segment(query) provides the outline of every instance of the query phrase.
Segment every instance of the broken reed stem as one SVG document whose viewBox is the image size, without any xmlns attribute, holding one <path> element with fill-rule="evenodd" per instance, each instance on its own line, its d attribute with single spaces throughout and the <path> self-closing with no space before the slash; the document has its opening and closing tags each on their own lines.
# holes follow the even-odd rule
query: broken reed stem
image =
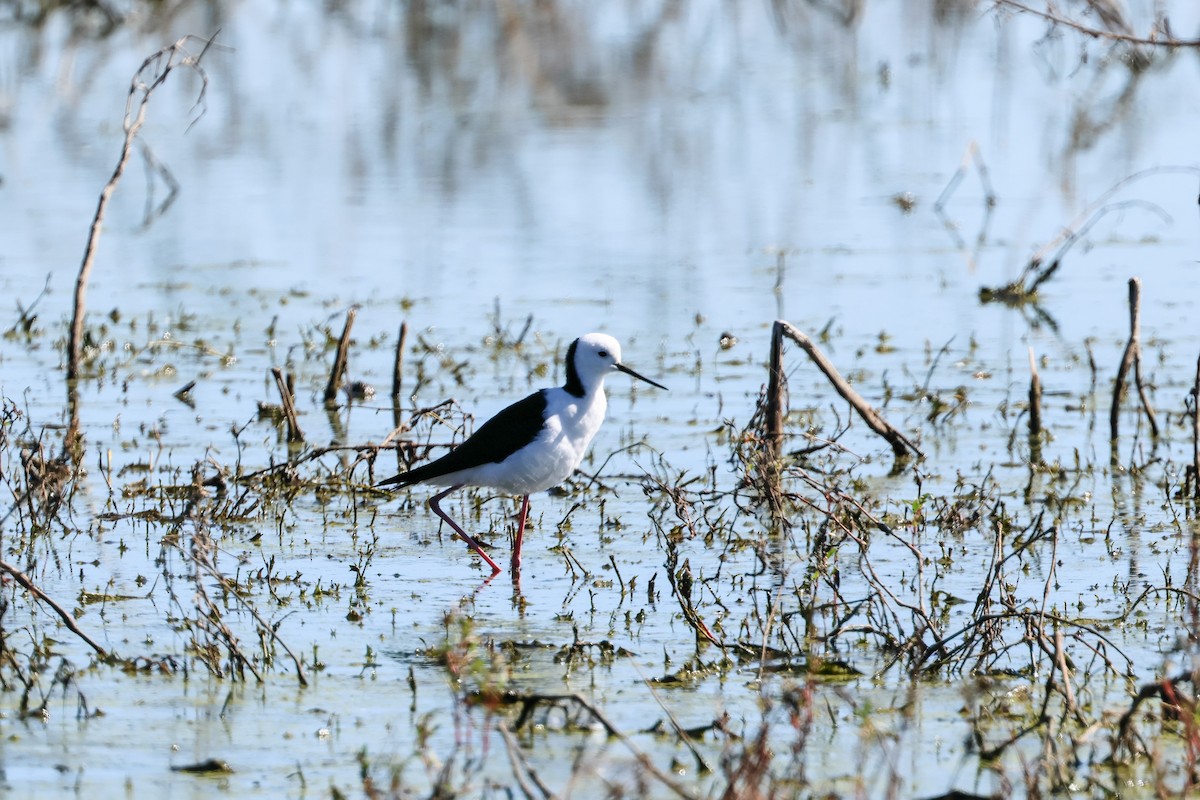
<svg viewBox="0 0 1200 800">
<path fill-rule="evenodd" d="M 774 326 L 780 330 L 782 336 L 786 336 L 798 344 L 825 375 L 837 391 L 857 412 L 870 428 L 889 442 L 897 458 L 906 458 L 910 453 L 924 459 L 924 454 L 917 445 L 890 424 L 877 412 L 848 384 L 835 367 L 808 336 L 796 329 L 784 320 L 777 320 Z"/>
<path fill-rule="evenodd" d="M 396 398 L 400 397 L 402 386 L 402 375 L 404 352 L 408 331 L 407 322 L 402 322 L 400 326 L 393 367 L 393 375 L 391 397 Z"/>
<path fill-rule="evenodd" d="M 777 518 L 783 508 L 780 464 L 787 393 L 786 377 L 783 367 L 783 333 L 782 328 L 778 322 L 773 326 L 771 344 L 769 377 L 766 400 L 766 417 L 765 421 L 766 445 L 761 467 L 764 489 L 773 518 Z"/>
<path fill-rule="evenodd" d="M 8 574 L 19 584 L 23 587 L 36 599 L 49 606 L 58 616 L 66 627 L 100 655 L 101 659 L 109 659 L 109 654 L 105 649 L 86 634 L 79 626 L 71 613 L 47 595 L 23 572 L 4 561 L 0 560 L 0 570 Z"/>
<path fill-rule="evenodd" d="M 290 375 L 285 378 L 281 368 L 275 367 L 271 370 L 281 397 L 281 403 L 287 424 L 288 431 L 287 435 L 289 443 L 304 442 L 304 436 L 299 425 L 297 412 L 295 407 L 293 386 Z"/>
<path fill-rule="evenodd" d="M 187 66 L 198 74 L 202 82 L 196 105 L 203 103 L 207 85 L 207 76 L 198 63 L 212 44 L 214 39 L 202 40 L 203 46 L 198 55 L 191 56 L 184 47 L 196 37 L 186 36 L 145 59 L 131 80 L 123 123 L 124 137 L 118 161 L 110 178 L 103 188 L 91 223 L 83 257 L 75 285 L 73 317 L 68 339 L 67 376 L 68 382 L 74 382 L 79 374 L 82 347 L 87 288 L 94 263 L 104 218 L 108 204 L 127 166 L 137 135 L 144 123 L 150 99 L 154 91 L 163 84 L 172 70 L 180 66 Z"/>
<path fill-rule="evenodd" d="M 1150 401 L 1147 388 L 1143 380 L 1141 369 L 1140 324 L 1140 280 L 1132 278 L 1130 291 L 1131 299 L 1131 316 L 1135 317 L 1131 324 L 1139 339 L 1134 366 L 1135 381 L 1141 406 L 1145 413 L 1152 437 L 1156 439 L 1160 435 L 1155 411 Z M 1136 280 L 1137 302 L 1134 298 L 1134 284 Z"/>
<path fill-rule="evenodd" d="M 1118 440 L 1119 426 L 1120 402 L 1126 393 L 1129 369 L 1133 368 L 1140 403 L 1146 415 L 1152 437 L 1157 438 L 1159 433 L 1155 412 L 1149 400 L 1146 388 L 1141 376 L 1140 325 L 1140 305 L 1141 283 L 1139 278 L 1129 278 L 1130 333 L 1115 380 L 1112 405 L 1110 411 L 1110 438 L 1114 441 Z"/>
<path fill-rule="evenodd" d="M 358 306 L 352 306 L 347 313 L 345 324 L 338 345 L 334 363 L 324 394 L 324 401 L 326 405 L 333 405 L 336 401 L 338 390 L 345 372 L 348 359 L 348 351 L 350 343 L 350 335 L 357 312 Z"/>
<path fill-rule="evenodd" d="M 783 433 L 784 407 L 786 403 L 787 386 L 782 364 L 783 336 L 783 326 L 777 321 L 772 330 L 766 416 L 766 433 L 768 448 L 771 458 L 779 459 Z"/>
<path fill-rule="evenodd" d="M 1042 416 L 1041 409 L 1042 387 L 1033 348 L 1029 346 L 1028 353 L 1031 376 L 1029 394 L 1029 432 L 1031 436 L 1039 436 L 1042 430 Z"/>
</svg>

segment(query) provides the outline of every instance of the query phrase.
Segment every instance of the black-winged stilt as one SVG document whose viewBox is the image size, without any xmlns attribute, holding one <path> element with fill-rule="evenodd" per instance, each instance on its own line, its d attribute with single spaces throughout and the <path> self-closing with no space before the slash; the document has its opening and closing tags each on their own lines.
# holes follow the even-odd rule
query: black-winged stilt
<svg viewBox="0 0 1200 800">
<path fill-rule="evenodd" d="M 543 491 L 565 481 L 580 464 L 592 440 L 604 421 L 607 403 L 603 387 L 605 377 L 618 370 L 664 390 L 665 386 L 645 377 L 621 363 L 621 347 L 614 337 L 594 332 L 576 339 L 567 349 L 565 385 L 541 390 L 500 411 L 453 451 L 432 462 L 382 481 L 379 486 L 406 486 L 423 483 L 450 487 L 428 499 L 429 507 L 457 533 L 493 569 L 493 576 L 502 571 L 474 539 L 438 506 L 442 497 L 465 486 L 483 486 L 523 497 L 512 557 L 514 576 L 520 565 L 520 553 L 531 493 Z"/>
</svg>

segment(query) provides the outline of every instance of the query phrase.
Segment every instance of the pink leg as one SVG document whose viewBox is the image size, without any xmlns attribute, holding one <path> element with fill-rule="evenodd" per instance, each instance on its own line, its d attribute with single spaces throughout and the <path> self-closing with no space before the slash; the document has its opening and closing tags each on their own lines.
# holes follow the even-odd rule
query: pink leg
<svg viewBox="0 0 1200 800">
<path fill-rule="evenodd" d="M 529 506 L 529 495 L 524 495 L 522 499 L 522 504 L 519 517 L 518 529 L 516 534 L 512 559 L 512 563 L 514 574 L 519 570 L 521 559 L 521 548 L 524 530 L 528 514 Z"/>
<path fill-rule="evenodd" d="M 439 501 L 450 493 L 462 488 L 462 484 L 451 487 L 442 492 L 435 495 L 429 499 L 428 504 L 432 511 L 444 521 L 493 569 L 493 575 L 498 574 L 501 570 L 496 564 L 483 550 L 477 540 L 469 535 L 439 507 Z"/>
</svg>

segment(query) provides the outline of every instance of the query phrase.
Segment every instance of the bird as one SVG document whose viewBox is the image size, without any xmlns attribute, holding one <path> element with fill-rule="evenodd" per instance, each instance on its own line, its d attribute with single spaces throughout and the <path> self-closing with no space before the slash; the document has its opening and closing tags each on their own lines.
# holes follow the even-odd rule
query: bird
<svg viewBox="0 0 1200 800">
<path fill-rule="evenodd" d="M 562 483 L 577 469 L 604 420 L 607 406 L 603 383 L 608 376 L 619 371 L 666 391 L 663 385 L 644 376 L 622 363 L 621 345 L 614 337 L 601 333 L 589 333 L 573 341 L 567 349 L 565 363 L 566 380 L 563 386 L 542 389 L 503 409 L 449 453 L 429 463 L 398 474 L 376 484 L 381 487 L 404 487 L 421 484 L 449 487 L 428 499 L 428 507 L 452 528 L 493 570 L 492 578 L 502 570 L 474 538 L 465 532 L 438 504 L 445 496 L 467 486 L 485 487 L 523 497 L 512 556 L 514 579 L 520 568 L 522 539 L 529 509 L 529 496 Z"/>
</svg>

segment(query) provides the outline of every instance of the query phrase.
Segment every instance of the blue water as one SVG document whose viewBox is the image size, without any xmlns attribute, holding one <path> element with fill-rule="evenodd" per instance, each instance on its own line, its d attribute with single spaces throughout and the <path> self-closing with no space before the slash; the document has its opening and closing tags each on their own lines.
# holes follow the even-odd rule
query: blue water
<svg viewBox="0 0 1200 800">
<path fill-rule="evenodd" d="M 1034 348 L 1047 389 L 1048 461 L 1083 462 L 1084 508 L 1063 515 L 1061 602 L 1087 595 L 1100 617 L 1122 609 L 1104 594 L 1114 581 L 1183 580 L 1182 530 L 1160 487 L 1177 482 L 1191 451 L 1181 414 L 1195 374 L 1197 271 L 1196 59 L 1159 51 L 1137 81 L 1107 46 L 1028 16 L 964 5 L 937 19 L 929 3 L 867 4 L 853 26 L 810 4 L 671 4 L 435 7 L 363 2 L 339 7 L 217 3 L 162 12 L 131 5 L 131 20 L 107 37 L 57 11 L 39 28 L 8 17 L 0 23 L 0 329 L 36 301 L 35 337 L 0 340 L 0 389 L 39 426 L 63 421 L 62 346 L 88 223 L 118 155 L 128 82 L 146 55 L 186 34 L 218 37 L 201 63 L 209 84 L 181 68 L 155 93 L 141 137 L 181 187 L 169 210 L 146 226 L 147 170 L 136 152 L 109 208 L 87 301 L 108 372 L 80 390 L 89 474 L 72 520 L 81 532 L 38 556 L 37 580 L 64 600 L 84 589 L 140 596 L 81 616 L 117 652 L 178 653 L 187 637 L 164 623 L 157 527 L 96 517 L 141 506 L 107 490 L 105 467 L 150 466 L 150 481 L 185 483 L 195 461 L 257 468 L 285 457 L 274 427 L 254 421 L 257 402 L 277 400 L 269 366 L 297 371 L 302 421 L 312 443 L 380 441 L 393 427 L 386 395 L 398 325 L 440 352 L 408 355 L 405 388 L 417 408 L 454 397 L 477 423 L 526 391 L 561 377 L 556 360 L 575 335 L 600 329 L 620 337 L 631 365 L 670 386 L 669 394 L 610 381 L 610 418 L 587 467 L 607 475 L 606 526 L 592 503 L 573 513 L 563 541 L 591 572 L 610 581 L 609 556 L 639 585 L 636 605 L 611 584 L 574 581 L 554 531 L 575 501 L 535 497 L 536 530 L 523 577 L 524 612 L 503 578 L 473 596 L 481 574 L 424 510 L 419 490 L 406 502 L 323 505 L 308 495 L 219 540 L 225 571 L 257 569 L 272 557 L 309 586 L 279 630 L 299 654 L 327 665 L 300 691 L 281 665 L 263 686 L 216 681 L 204 675 L 130 678 L 101 669 L 80 677 L 83 692 L 105 715 L 79 723 L 72 702 L 54 703 L 48 723 L 3 720 L 5 780 L 14 791 L 194 794 L 213 784 L 167 767 L 219 756 L 237 770 L 215 784 L 239 795 L 294 796 L 356 786 L 361 746 L 382 771 L 411 755 L 421 713 L 439 721 L 432 747 L 444 757 L 457 737 L 444 670 L 417 652 L 441 641 L 443 614 L 464 602 L 481 635 L 512 642 L 610 638 L 636 657 L 568 676 L 540 650 L 507 678 L 522 687 L 586 692 L 625 730 L 642 730 L 661 715 L 642 679 L 675 670 L 692 652 L 692 632 L 675 616 L 639 476 L 660 469 L 715 475 L 723 491 L 737 483 L 717 428 L 746 425 L 765 375 L 771 321 L 781 317 L 816 335 L 842 371 L 930 454 L 919 473 L 929 492 L 996 478 L 1000 497 L 1027 521 L 1056 484 L 1035 488 L 1026 506 L 1023 446 L 1011 447 Z M 1128 331 L 1126 280 L 1141 276 L 1145 369 L 1169 435 L 1145 484 L 1108 475 L 1107 395 Z M 963 763 L 960 686 L 910 686 L 894 678 L 853 688 L 877 708 L 898 708 L 917 692 L 916 719 L 894 720 L 905 786 L 924 795 L 946 790 L 944 766 Z M 978 289 L 1012 281 L 1032 254 L 1121 180 L 1149 169 L 1107 201 L 1122 204 L 1087 231 L 1040 293 L 1044 313 L 978 302 Z M 851 705 L 813 735 L 810 774 L 847 793 L 884 773 Z M 350 373 L 381 391 L 331 425 L 319 404 L 334 337 L 349 306 L 359 305 Z M 660 694 L 692 726 L 725 709 L 751 726 L 758 717 L 753 672 Z M 795 349 L 789 351 L 793 431 L 828 436 L 850 413 Z M 866 484 L 900 509 L 919 492 L 912 473 L 888 479 L 889 449 L 858 423 L 843 439 Z M 1125 642 L 1146 677 L 1173 651 L 1175 616 L 1161 609 Z M 973 600 L 989 543 L 968 536 L 942 588 Z M 566 786 L 572 741 L 550 737 L 530 752 L 550 782 Z M 950 423 L 930 424 L 928 402 L 903 396 L 924 386 L 947 399 L 960 390 L 969 402 Z M 475 519 L 468 498 L 450 505 L 479 530 L 501 525 L 511 506 L 492 499 Z M 616 744 L 589 744 L 600 774 L 621 775 L 631 763 Z M 350 565 L 373 534 L 369 598 L 356 597 Z M 1130 403 L 1121 463 L 1147 461 Z M 1170 22 L 1181 36 L 1200 27 L 1198 10 L 1174 2 Z M 909 579 L 905 551 L 879 543 L 876 558 Z M 520 352 L 490 348 L 497 327 L 514 337 L 533 318 Z M 717 571 L 717 553 L 691 542 L 692 569 Z M 962 163 L 967 172 L 944 206 L 951 230 L 933 207 Z M 664 596 L 652 610 L 640 599 L 652 575 Z M 425 788 L 430 774 L 409 762 L 405 781 Z M 1038 600 L 1046 573 L 1035 571 L 1022 590 Z M 646 608 L 650 621 L 631 631 L 623 614 Z M 55 632 L 66 653 L 87 663 L 66 631 Z M 193 379 L 194 409 L 171 396 Z M 418 679 L 417 711 L 409 711 L 408 668 Z M 1120 519 L 1116 549 L 1102 543 L 1111 520 Z M 981 163 L 997 200 L 987 214 Z M 341 593 L 312 599 L 314 581 Z M 673 748 L 645 735 L 643 748 Z"/>
</svg>

